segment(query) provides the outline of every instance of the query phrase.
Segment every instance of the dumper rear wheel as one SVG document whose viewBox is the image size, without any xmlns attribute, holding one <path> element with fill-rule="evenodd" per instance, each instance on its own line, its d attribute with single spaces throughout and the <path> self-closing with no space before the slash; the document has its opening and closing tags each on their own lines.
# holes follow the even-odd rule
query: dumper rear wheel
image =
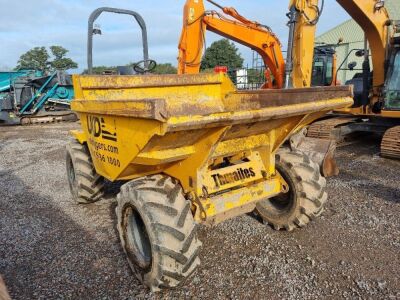
<svg viewBox="0 0 400 300">
<path fill-rule="evenodd" d="M 122 246 L 126 254 L 130 267 L 141 282 L 153 291 L 157 291 L 163 288 L 173 288 L 182 284 L 196 269 L 200 262 L 198 255 L 202 244 L 197 238 L 196 227 L 191 211 L 191 202 L 185 199 L 180 184 L 171 178 L 163 175 L 156 175 L 143 178 L 129 182 L 122 186 L 121 191 L 118 195 L 118 205 L 116 209 L 118 220 L 118 229 Z"/>
<path fill-rule="evenodd" d="M 320 174 L 319 165 L 310 160 L 304 153 L 297 151 L 292 151 L 288 149 L 281 149 L 276 156 L 276 167 L 281 175 L 289 185 L 289 192 L 262 201 L 257 204 L 256 210 L 266 223 L 270 224 L 275 230 L 285 229 L 289 231 L 299 227 L 303 227 L 322 213 L 327 199 L 326 186 L 326 179 Z"/>
<path fill-rule="evenodd" d="M 67 145 L 66 164 L 68 180 L 71 193 L 75 201 L 82 204 L 92 203 L 100 199 L 104 193 L 104 178 L 96 173 L 89 151 L 86 145 L 82 145 L 77 141 L 73 140 Z"/>
</svg>

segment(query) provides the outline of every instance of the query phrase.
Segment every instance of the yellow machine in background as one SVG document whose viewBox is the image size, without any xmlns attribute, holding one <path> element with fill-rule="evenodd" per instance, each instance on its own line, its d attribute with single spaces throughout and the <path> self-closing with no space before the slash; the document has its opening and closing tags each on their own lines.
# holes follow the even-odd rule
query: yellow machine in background
<svg viewBox="0 0 400 300">
<path fill-rule="evenodd" d="M 266 81 L 262 88 L 305 87 L 321 85 L 327 86 L 339 84 L 336 80 L 336 61 L 333 49 L 318 47 L 314 48 L 314 39 L 316 26 L 323 12 L 324 0 L 319 8 L 319 0 L 307 1 L 289 1 L 289 41 L 286 62 L 283 56 L 280 41 L 269 27 L 243 17 L 234 8 L 224 7 L 211 0 L 206 0 L 219 8 L 221 12 L 205 9 L 204 0 L 187 0 L 184 9 L 184 22 L 179 47 L 179 58 L 178 69 L 180 74 L 199 74 L 206 30 L 211 31 L 253 49 L 262 57 L 266 70 Z M 303 140 L 298 146 L 309 153 L 318 153 L 314 158 L 323 166 L 324 174 L 331 175 L 338 172 L 333 159 L 335 144 L 347 134 L 357 131 L 376 132 L 383 133 L 387 130 L 382 142 L 382 156 L 400 158 L 400 126 L 400 99 L 399 64 L 400 58 L 398 54 L 400 38 L 394 36 L 399 27 L 391 20 L 384 6 L 384 1 L 368 0 L 338 0 L 338 2 L 364 30 L 371 49 L 373 68 L 373 76 L 371 77 L 369 62 L 369 50 L 365 51 L 364 75 L 348 83 L 356 86 L 355 102 L 352 108 L 337 110 L 336 113 L 348 115 L 336 117 L 331 116 L 315 123 L 308 129 L 307 140 Z M 331 70 L 330 76 L 326 76 L 327 70 Z"/>
<path fill-rule="evenodd" d="M 117 224 L 122 246 L 131 267 L 140 281 L 154 291 L 178 286 L 195 271 L 200 262 L 199 255 L 201 244 L 196 234 L 197 224 L 214 225 L 233 217 L 253 211 L 274 228 L 288 230 L 303 227 L 322 214 L 327 198 L 326 181 L 318 165 L 309 156 L 287 142 L 289 137 L 329 111 L 353 105 L 351 87 L 328 87 L 237 91 L 229 78 L 224 74 L 146 75 L 151 63 L 145 55 L 142 69 L 135 65 L 135 70 L 141 74 L 126 76 L 111 76 L 75 75 L 73 79 L 75 95 L 72 108 L 79 116 L 83 128 L 72 132 L 74 139 L 67 147 L 66 165 L 70 189 L 74 199 L 79 203 L 90 203 L 102 198 L 105 181 L 126 181 L 117 197 Z M 142 20 L 143 42 L 147 41 L 145 24 Z M 140 20 L 140 15 L 130 13 Z"/>
<path fill-rule="evenodd" d="M 308 136 L 317 138 L 341 140 L 347 135 L 353 132 L 372 132 L 385 133 L 381 145 L 381 155 L 392 158 L 400 158 L 400 36 L 396 35 L 400 32 L 400 23 L 391 20 L 384 6 L 384 1 L 368 0 L 336 0 L 360 26 L 364 30 L 366 42 L 364 54 L 363 72 L 347 83 L 355 85 L 355 104 L 350 108 L 335 110 L 336 115 L 311 125 L 308 131 Z M 371 74 L 370 61 L 371 55 L 373 71 Z"/>
</svg>

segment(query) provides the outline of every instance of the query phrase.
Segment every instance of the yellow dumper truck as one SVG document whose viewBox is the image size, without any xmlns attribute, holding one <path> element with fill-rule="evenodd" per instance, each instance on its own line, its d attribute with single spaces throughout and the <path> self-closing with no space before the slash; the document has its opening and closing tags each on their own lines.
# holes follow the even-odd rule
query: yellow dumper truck
<svg viewBox="0 0 400 300">
<path fill-rule="evenodd" d="M 237 91 L 228 76 L 221 74 L 170 75 L 73 75 L 75 98 L 70 106 L 79 116 L 82 128 L 71 132 L 74 138 L 67 146 L 67 174 L 72 195 L 78 203 L 90 203 L 100 199 L 104 192 L 104 181 L 126 181 L 117 197 L 117 225 L 121 242 L 130 266 L 140 281 L 154 291 L 178 286 L 196 270 L 200 263 L 199 252 L 202 245 L 196 234 L 197 224 L 215 225 L 227 219 L 253 211 L 274 228 L 289 230 L 304 226 L 322 213 L 327 199 L 326 180 L 320 173 L 320 167 L 310 157 L 286 142 L 289 137 L 330 110 L 352 105 L 352 87 L 332 87 L 246 91 Z"/>
<path fill-rule="evenodd" d="M 338 87 L 238 92 L 225 74 L 199 74 L 201 75 L 74 76 L 75 99 L 71 107 L 78 113 L 83 129 L 71 132 L 76 139 L 67 146 L 67 167 L 70 186 L 75 199 L 82 203 L 94 202 L 103 195 L 104 178 L 111 181 L 126 180 L 118 196 L 117 217 L 121 242 L 130 264 L 140 280 L 154 291 L 162 287 L 175 287 L 193 272 L 199 264 L 199 252 L 201 244 L 196 235 L 196 224 L 214 225 L 230 218 L 255 210 L 273 228 L 290 230 L 304 226 L 321 213 L 327 199 L 325 178 L 320 175 L 319 166 L 301 152 L 282 146 L 289 136 L 326 112 L 352 103 L 351 87 Z"/>
</svg>

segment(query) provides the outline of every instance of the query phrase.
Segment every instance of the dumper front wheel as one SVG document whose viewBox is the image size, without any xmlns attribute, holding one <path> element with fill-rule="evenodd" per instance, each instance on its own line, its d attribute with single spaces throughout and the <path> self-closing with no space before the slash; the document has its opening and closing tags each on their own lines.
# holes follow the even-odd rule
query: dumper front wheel
<svg viewBox="0 0 400 300">
<path fill-rule="evenodd" d="M 121 191 L 118 195 L 118 205 L 116 209 L 118 220 L 118 229 L 122 246 L 131 268 L 140 281 L 154 292 L 164 288 L 173 288 L 182 284 L 196 269 L 200 262 L 198 255 L 202 244 L 197 238 L 196 227 L 191 211 L 191 202 L 185 199 L 180 184 L 169 177 L 161 175 L 156 175 L 143 178 L 129 182 L 122 186 Z"/>
<path fill-rule="evenodd" d="M 100 199 L 104 193 L 104 178 L 96 173 L 89 151 L 86 146 L 81 144 L 77 141 L 73 140 L 67 145 L 66 162 L 67 175 L 71 193 L 75 201 L 79 203 L 86 204 L 94 202 Z"/>
<path fill-rule="evenodd" d="M 278 171 L 290 187 L 288 192 L 269 199 L 264 200 L 258 203 L 256 209 L 258 213 L 266 223 L 270 224 L 275 230 L 285 229 L 290 231 L 298 227 L 303 227 L 322 213 L 327 199 L 326 186 L 326 179 L 320 174 L 319 165 L 310 160 L 304 153 L 297 151 L 291 151 L 288 149 L 281 149 L 276 156 L 276 167 Z"/>
</svg>

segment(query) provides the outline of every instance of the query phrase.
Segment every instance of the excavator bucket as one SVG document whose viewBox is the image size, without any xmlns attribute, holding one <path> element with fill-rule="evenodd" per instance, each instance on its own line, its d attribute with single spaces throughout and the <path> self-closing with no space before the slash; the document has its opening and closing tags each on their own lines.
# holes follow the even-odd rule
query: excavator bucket
<svg viewBox="0 0 400 300">
<path fill-rule="evenodd" d="M 298 134 L 292 137 L 290 141 L 291 143 L 291 147 L 299 150 L 307 154 L 310 158 L 312 160 L 317 163 L 320 167 L 321 174 L 325 177 L 337 176 L 339 173 L 339 169 L 337 166 L 335 159 L 336 145 L 336 141 L 331 139 L 321 139 L 308 137 L 304 136 L 303 131 Z M 295 136 L 300 135 L 300 137 L 296 139 Z"/>
</svg>

